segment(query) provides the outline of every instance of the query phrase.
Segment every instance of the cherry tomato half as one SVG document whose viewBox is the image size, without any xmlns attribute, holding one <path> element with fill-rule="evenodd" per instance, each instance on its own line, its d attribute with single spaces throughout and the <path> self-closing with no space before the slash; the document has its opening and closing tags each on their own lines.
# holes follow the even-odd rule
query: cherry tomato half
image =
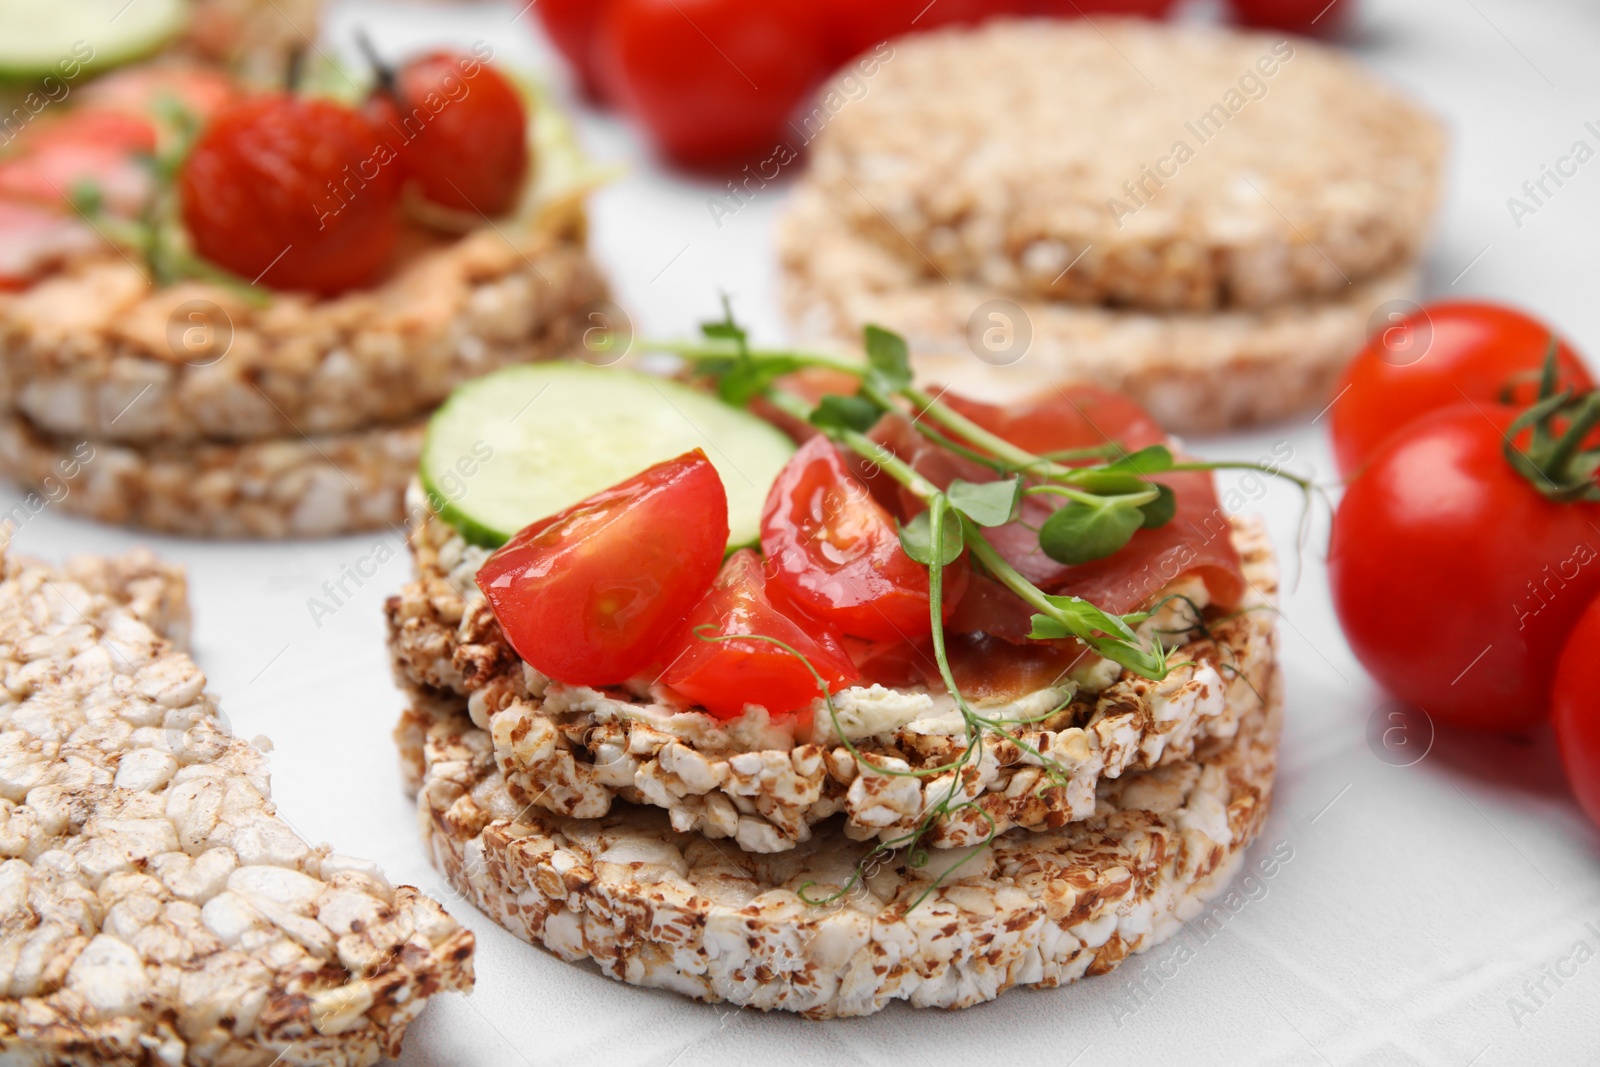
<svg viewBox="0 0 1600 1067">
<path fill-rule="evenodd" d="M 1589 605 L 1569 636 L 1557 668 L 1553 689 L 1553 719 L 1569 781 L 1584 810 L 1595 823 L 1600 824 L 1600 598 Z"/>
<path fill-rule="evenodd" d="M 794 138 L 787 124 L 797 105 L 824 74 L 829 65 L 817 17 L 809 0 L 613 0 L 605 13 L 599 40 L 600 63 L 607 96 L 642 123 L 665 154 L 680 162 L 698 165 L 714 164 L 769 153 Z"/>
<path fill-rule="evenodd" d="M 1334 604 L 1354 652 L 1381 685 L 1445 723 L 1489 730 L 1518 731 L 1539 723 L 1547 713 L 1555 661 L 1576 618 L 1600 590 L 1599 505 L 1551 502 L 1511 467 L 1502 452 L 1502 435 L 1519 412 L 1511 406 L 1478 404 L 1439 410 L 1413 423 L 1383 446 L 1346 492 L 1333 522 L 1329 564 Z"/>
<path fill-rule="evenodd" d="M 510 644 L 526 662 L 550 677 L 573 685 L 620 684 L 650 666 L 666 635 L 704 595 L 716 577 L 729 536 L 727 497 L 720 477 L 704 453 L 698 450 L 655 466 L 552 517 L 531 524 L 493 554 L 476 576 Z"/>
<path fill-rule="evenodd" d="M 1502 391 L 1518 381 L 1511 402 L 1529 405 L 1537 394 L 1537 378 L 1554 336 L 1551 328 L 1514 309 L 1478 302 L 1444 302 L 1427 306 L 1417 313 L 1396 316 L 1387 327 L 1375 333 L 1345 371 L 1330 413 L 1334 446 L 1339 470 L 1350 479 L 1392 434 L 1429 412 L 1469 400 L 1481 403 L 1503 402 Z M 1592 388 L 1593 382 L 1573 349 L 1561 340 L 1557 355 L 1565 383 L 1581 391 Z"/>
<path fill-rule="evenodd" d="M 835 444 L 819 435 L 803 445 L 780 474 L 768 498 L 762 520 L 761 544 L 777 580 L 792 599 L 810 614 L 836 625 L 845 634 L 871 640 L 914 639 L 928 635 L 932 630 L 928 568 L 912 560 L 902 548 L 893 518 L 850 471 Z M 964 557 L 947 570 L 942 600 L 947 618 L 965 586 L 967 570 Z"/>
<path fill-rule="evenodd" d="M 358 112 L 331 101 L 277 94 L 250 98 L 224 110 L 205 128 L 178 174 L 184 221 L 198 253 L 247 280 L 282 289 L 302 289 L 329 295 L 372 282 L 385 267 L 398 240 L 401 175 L 377 129 Z"/>
<path fill-rule="evenodd" d="M 803 710 L 822 695 L 816 679 L 799 657 L 769 640 L 736 639 L 755 636 L 777 639 L 801 654 L 824 680 L 830 693 L 854 684 L 860 678 L 834 628 L 804 616 L 768 577 L 761 559 L 748 548 L 731 555 L 710 591 L 687 616 L 674 639 L 663 648 L 662 657 L 670 661 L 661 682 L 722 719 L 738 718 L 748 704 L 760 705 L 774 715 Z M 733 635 L 734 640 L 706 640 Z"/>
</svg>

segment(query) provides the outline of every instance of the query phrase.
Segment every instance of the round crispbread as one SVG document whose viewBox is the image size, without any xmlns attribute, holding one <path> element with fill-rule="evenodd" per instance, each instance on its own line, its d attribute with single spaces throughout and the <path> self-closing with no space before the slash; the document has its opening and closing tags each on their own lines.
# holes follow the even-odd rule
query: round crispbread
<svg viewBox="0 0 1600 1067">
<path fill-rule="evenodd" d="M 622 802 L 663 808 L 674 826 L 754 852 L 781 853 L 811 840 L 818 826 L 842 813 L 848 838 L 892 842 L 916 831 L 924 811 L 950 796 L 954 777 L 870 774 L 818 709 L 813 737 L 797 737 L 797 724 L 755 710 L 730 723 L 683 707 L 658 691 L 562 686 L 534 672 L 512 650 L 471 577 L 486 555 L 433 515 L 410 534 L 417 578 L 386 604 L 392 664 L 413 706 L 402 726 L 403 746 L 416 752 L 429 721 L 452 713 L 466 698 L 472 719 L 492 740 L 494 757 L 512 800 L 557 815 L 595 819 Z M 1016 723 L 1002 735 L 990 730 L 946 816 L 935 822 L 926 841 L 937 848 L 961 848 L 1016 826 L 1039 829 L 1082 819 L 1094 811 L 1096 786 L 1104 780 L 1186 759 L 1207 744 L 1233 736 L 1242 718 L 1261 703 L 1276 674 L 1277 563 L 1260 520 L 1236 519 L 1225 530 L 1239 551 L 1247 584 L 1246 602 L 1223 617 L 1209 612 L 1205 631 L 1192 629 L 1171 654 L 1172 672 L 1159 684 L 1112 667 L 1093 691 L 1058 678 L 1057 685 L 1006 704 L 979 704 L 982 715 Z M 848 689 L 833 702 L 858 754 L 879 766 L 901 772 L 946 766 L 962 760 L 968 743 L 952 708 L 925 688 L 901 690 Z M 1188 608 L 1174 608 L 1150 625 L 1169 635 L 1193 622 Z M 864 725 L 887 707 L 893 717 L 875 728 Z M 413 496 L 413 514 L 426 514 L 424 502 Z"/>
<path fill-rule="evenodd" d="M 234 539 L 290 539 L 328 537 L 383 528 L 401 522 L 405 488 L 417 469 L 426 420 L 354 433 L 313 437 L 290 437 L 229 444 L 209 443 L 145 447 L 49 435 L 16 414 L 0 414 L 0 474 L 32 490 L 13 507 L 31 514 L 48 507 L 102 522 L 192 537 Z"/>
<path fill-rule="evenodd" d="M 0 390 L 32 423 L 52 434 L 145 444 L 251 440 L 353 432 L 422 416 L 464 381 L 510 363 L 557 357 L 577 345 L 588 322 L 585 312 L 607 295 L 604 281 L 580 239 L 581 213 L 552 227 L 510 231 L 487 227 L 416 253 L 390 278 L 377 286 L 325 300 L 286 292 L 260 307 L 223 286 L 195 281 L 153 288 L 138 267 L 117 254 L 104 255 L 16 294 L 0 294 Z"/>
<path fill-rule="evenodd" d="M 969 283 L 1012 297 L 1167 311 L 1265 307 L 1317 297 L 1340 299 L 1347 289 L 1416 261 L 1435 213 L 1446 143 L 1438 122 L 1341 53 L 1302 39 L 1141 20 L 998 20 L 976 30 L 948 30 L 895 41 L 890 52 L 847 72 L 800 123 L 813 143 L 805 187 L 819 193 L 848 228 L 900 261 L 913 278 Z"/>
<path fill-rule="evenodd" d="M 863 325 L 877 324 L 906 335 L 918 376 L 976 399 L 1005 403 L 1024 399 L 1053 384 L 1091 381 L 1131 396 L 1174 433 L 1206 433 L 1270 421 L 1325 404 L 1342 367 L 1359 350 L 1380 307 L 1416 295 L 1416 271 L 1408 266 L 1350 287 L 1337 297 L 1269 309 L 1201 314 L 1124 311 L 1037 300 L 1012 301 L 980 286 L 930 279 L 874 241 L 853 232 L 815 187 L 800 190 L 779 229 L 787 309 L 801 339 L 833 346 L 858 346 Z"/>
<path fill-rule="evenodd" d="M 1056 986 L 1113 969 L 1131 953 L 1148 950 L 1168 938 L 1224 889 L 1265 820 L 1275 771 L 1281 700 L 1277 684 L 1243 717 L 1233 741 L 1212 741 L 1187 761 L 1100 783 L 1097 812 L 1089 819 L 1037 833 L 1016 829 L 971 850 L 930 850 L 922 867 L 905 851 L 878 856 L 858 882 L 850 878 L 871 848 L 830 827 L 790 853 L 756 854 L 673 828 L 662 812 L 621 805 L 600 819 L 570 819 L 518 804 L 495 765 L 493 740 L 462 711 L 431 721 L 419 746 L 410 738 L 422 830 L 435 864 L 462 894 L 511 932 L 567 960 L 593 959 L 608 977 L 700 998 L 821 1018 L 871 1014 L 898 998 L 918 1007 L 970 1007 L 1017 986 Z"/>
</svg>

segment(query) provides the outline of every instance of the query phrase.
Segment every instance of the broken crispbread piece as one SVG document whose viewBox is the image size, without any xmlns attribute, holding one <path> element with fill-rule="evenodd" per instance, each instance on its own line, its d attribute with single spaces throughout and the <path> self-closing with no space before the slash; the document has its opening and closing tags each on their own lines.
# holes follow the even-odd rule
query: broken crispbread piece
<svg viewBox="0 0 1600 1067">
<path fill-rule="evenodd" d="M 0 928 L 0 1060 L 44 1064 L 88 1063 L 365 1065 L 398 1053 L 406 1028 L 435 993 L 472 988 L 474 939 L 438 905 L 411 887 L 392 887 L 373 866 L 308 845 L 274 811 L 263 755 L 222 728 L 201 671 L 179 648 L 188 627 L 181 575 L 145 554 L 55 567 L 4 552 L 0 570 Z"/>
</svg>

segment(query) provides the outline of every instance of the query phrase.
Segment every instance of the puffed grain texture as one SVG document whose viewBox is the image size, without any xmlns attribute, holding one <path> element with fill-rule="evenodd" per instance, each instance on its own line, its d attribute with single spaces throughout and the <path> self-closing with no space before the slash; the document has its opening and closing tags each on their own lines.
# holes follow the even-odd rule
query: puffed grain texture
<svg viewBox="0 0 1600 1067">
<path fill-rule="evenodd" d="M 856 72 L 834 98 L 845 101 L 816 134 L 805 186 L 821 193 L 854 232 L 871 240 L 924 279 L 972 283 L 1014 297 L 1158 310 L 1257 308 L 1337 294 L 1417 260 L 1433 221 L 1443 172 L 1446 139 L 1436 120 L 1345 55 L 1307 40 L 1136 20 L 994 21 L 976 31 L 954 30 L 905 38 L 869 79 Z"/>
<path fill-rule="evenodd" d="M 509 363 L 559 357 L 577 344 L 587 323 L 582 310 L 606 295 L 606 284 L 581 241 L 582 215 L 574 208 L 545 223 L 483 228 L 461 238 L 432 239 L 380 284 L 328 299 L 281 292 L 259 307 L 221 285 L 192 281 L 156 288 L 122 256 L 100 254 L 17 294 L 0 294 L 0 392 L 38 427 L 58 435 L 146 444 L 246 440 L 346 433 L 421 417 L 460 384 Z"/>
<path fill-rule="evenodd" d="M 980 285 L 929 279 L 874 241 L 854 233 L 814 189 L 799 190 L 779 229 L 784 303 L 799 340 L 847 351 L 859 349 L 862 327 L 873 323 L 906 335 L 918 377 L 997 404 L 1019 401 L 1053 385 L 1090 381 L 1132 397 L 1173 433 L 1211 433 L 1278 420 L 1326 405 L 1341 370 L 1366 340 L 1376 312 L 1384 304 L 1417 296 L 1416 270 L 1408 265 L 1349 287 L 1325 299 L 1264 309 L 1193 313 L 1162 313 L 1079 306 L 1060 301 L 1014 300 Z"/>
<path fill-rule="evenodd" d="M 0 413 L 0 475 L 29 487 L 52 508 L 100 522 L 198 538 L 274 540 L 320 538 L 385 528 L 401 520 L 405 487 L 417 470 L 426 420 L 353 433 L 226 443 L 138 446 L 47 435 L 18 415 Z"/>
<path fill-rule="evenodd" d="M 418 578 L 386 603 L 391 660 L 410 707 L 396 731 L 411 785 L 428 725 L 467 708 L 473 723 L 487 733 L 504 788 L 515 803 L 578 819 L 603 817 L 620 803 L 660 807 L 676 830 L 728 840 L 745 851 L 771 853 L 795 850 L 838 814 L 849 839 L 893 842 L 915 832 L 925 811 L 950 795 L 952 811 L 935 822 L 926 843 L 938 848 L 965 848 L 1015 826 L 1038 830 L 1082 819 L 1094 813 L 1099 781 L 1188 759 L 1202 746 L 1233 737 L 1242 718 L 1259 705 L 1277 677 L 1277 563 L 1260 520 L 1235 519 L 1229 531 L 1241 555 L 1248 594 L 1237 612 L 1213 620 L 1170 653 L 1174 668 L 1158 683 L 1124 671 L 1099 692 L 1048 691 L 1007 707 L 982 706 L 983 715 L 1018 721 L 1004 736 L 993 730 L 958 782 L 954 773 L 923 777 L 872 773 L 828 728 L 807 740 L 756 715 L 731 723 L 665 702 L 659 693 L 553 685 L 516 656 L 471 577 L 485 556 L 434 516 L 411 533 Z M 900 726 L 854 738 L 855 750 L 877 767 L 903 771 L 941 767 L 962 760 L 968 742 L 961 728 L 935 724 L 955 711 L 926 690 L 877 691 L 869 693 L 926 707 Z M 834 699 L 846 719 L 853 690 Z"/>
<path fill-rule="evenodd" d="M 797 1012 L 813 1019 L 872 1014 L 898 999 L 917 1007 L 961 1008 L 989 1000 L 1014 987 L 1053 987 L 1109 972 L 1129 956 L 1161 944 L 1225 890 L 1266 818 L 1276 765 L 1281 696 L 1276 687 L 1241 720 L 1235 740 L 1210 742 L 1190 760 L 1100 783 L 1094 817 L 1041 833 L 1014 830 L 975 850 L 935 850 L 920 869 L 901 851 L 866 865 L 863 879 L 851 876 L 870 848 L 829 830 L 789 853 L 748 853 L 672 827 L 660 812 L 620 806 L 600 819 L 569 819 L 524 807 L 511 797 L 495 763 L 493 740 L 463 713 L 434 722 L 425 733 L 418 820 L 435 864 L 461 893 L 512 933 L 569 961 L 592 959 L 606 975 L 629 984 L 668 989 L 699 1000 Z"/>
<path fill-rule="evenodd" d="M 55 568 L 7 553 L 0 564 L 0 924 L 0 1060 L 37 1065 L 120 1063 L 133 1067 L 305 1065 L 355 1067 L 398 1055 L 404 1032 L 433 994 L 471 989 L 473 938 L 431 900 L 409 887 L 392 887 L 373 865 L 306 844 L 275 812 L 262 753 L 225 733 L 199 668 L 159 629 L 185 630 L 180 576 L 145 554 Z"/>
</svg>

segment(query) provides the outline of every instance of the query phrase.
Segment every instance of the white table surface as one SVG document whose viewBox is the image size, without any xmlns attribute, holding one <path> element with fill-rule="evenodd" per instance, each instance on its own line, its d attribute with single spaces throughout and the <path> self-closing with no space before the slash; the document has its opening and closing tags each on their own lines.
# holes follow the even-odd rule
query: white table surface
<svg viewBox="0 0 1600 1067">
<path fill-rule="evenodd" d="M 898 1005 L 874 1018 L 821 1024 L 701 1004 L 620 985 L 521 943 L 459 900 L 425 861 L 388 734 L 402 703 L 388 676 L 380 603 L 408 577 L 408 559 L 399 552 L 343 608 L 316 624 L 307 603 L 326 582 L 397 538 L 369 535 L 307 545 L 218 545 L 138 535 L 44 512 L 20 534 L 18 549 L 52 558 L 147 544 L 190 568 L 196 613 L 195 652 L 237 733 L 272 737 L 275 799 L 303 835 L 380 861 L 392 879 L 431 890 L 478 934 L 478 991 L 470 998 L 440 996 L 411 1030 L 401 1063 L 464 1065 L 880 1065 L 1002 1062 L 1087 1067 L 1124 1063 L 1509 1065 L 1600 1063 L 1600 960 L 1570 956 L 1580 940 L 1600 958 L 1600 836 L 1569 799 L 1548 734 L 1531 743 L 1441 734 L 1421 762 L 1401 768 L 1379 759 L 1367 741 L 1369 720 L 1384 698 L 1352 657 L 1331 613 L 1321 558 L 1325 515 L 1281 616 L 1290 705 L 1273 813 L 1249 860 L 1253 866 L 1277 846 L 1293 852 L 1272 877 L 1251 882 L 1248 901 L 1209 940 L 1192 929 L 1108 976 L 1056 991 L 1015 991 L 993 1004 L 957 1013 L 915 1012 Z M 1448 199 L 1428 265 L 1431 294 L 1487 295 L 1521 304 L 1556 322 L 1589 353 L 1600 353 L 1600 162 L 1592 162 L 1518 229 L 1505 201 L 1579 139 L 1600 145 L 1583 123 L 1600 119 L 1600 6 L 1589 0 L 1370 0 L 1354 43 L 1362 59 L 1445 115 L 1456 136 Z M 663 172 L 619 122 L 585 113 L 585 135 L 596 154 L 631 164 L 631 172 L 593 201 L 595 247 L 642 331 L 683 332 L 714 311 L 718 290 L 729 291 L 760 337 L 781 337 L 769 232 L 785 193 L 775 186 L 719 228 L 704 204 L 714 187 Z M 384 46 L 426 39 L 492 43 L 500 56 L 545 70 L 557 69 L 519 3 L 430 8 L 372 2 L 340 4 L 328 32 L 339 41 L 359 22 Z M 1287 440 L 1298 468 L 1328 477 L 1332 467 L 1322 427 L 1295 424 L 1201 443 L 1208 455 L 1257 458 Z M 1300 502 L 1294 490 L 1276 485 L 1255 505 L 1269 517 L 1281 548 L 1291 545 Z"/>
</svg>

